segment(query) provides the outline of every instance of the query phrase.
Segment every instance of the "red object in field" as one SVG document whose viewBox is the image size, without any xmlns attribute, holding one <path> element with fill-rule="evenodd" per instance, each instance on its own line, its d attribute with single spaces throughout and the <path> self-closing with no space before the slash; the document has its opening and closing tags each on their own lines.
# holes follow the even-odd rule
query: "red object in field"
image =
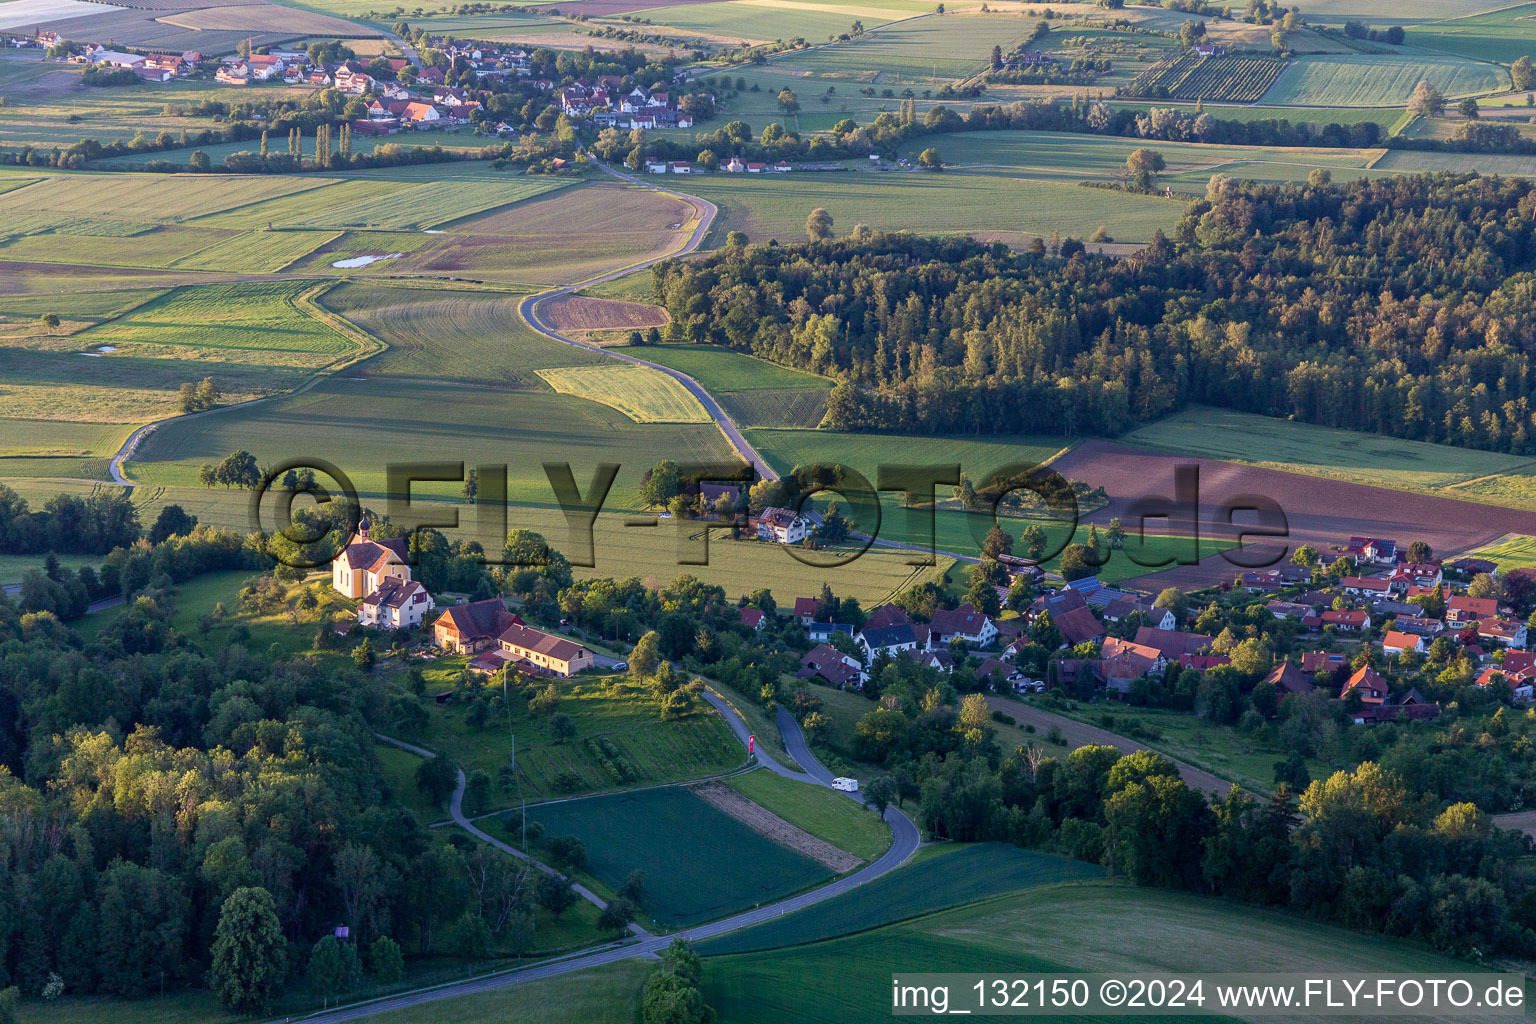
<svg viewBox="0 0 1536 1024">
<path fill-rule="evenodd" d="M 749 740 L 748 744 L 750 756 L 754 753 L 755 745 L 755 735 L 749 735 Z"/>
</svg>

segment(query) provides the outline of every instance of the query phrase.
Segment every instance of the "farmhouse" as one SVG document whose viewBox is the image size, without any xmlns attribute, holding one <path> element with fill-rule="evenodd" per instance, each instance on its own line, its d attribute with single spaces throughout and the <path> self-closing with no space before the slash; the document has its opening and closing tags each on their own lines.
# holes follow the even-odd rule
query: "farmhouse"
<svg viewBox="0 0 1536 1024">
<path fill-rule="evenodd" d="M 566 677 L 593 666 L 593 655 L 588 649 L 572 641 L 519 624 L 508 626 L 499 639 L 501 650 L 516 662 L 524 662 L 536 670 Z"/>
<path fill-rule="evenodd" d="M 370 525 L 366 520 L 361 522 L 355 534 L 333 561 L 333 589 L 344 597 L 355 600 L 363 598 L 377 590 L 384 580 L 391 577 L 404 581 L 411 580 L 411 568 L 406 564 L 407 548 L 405 540 L 397 538 L 374 541 L 370 539 Z"/>
<path fill-rule="evenodd" d="M 1036 614 L 1046 613 L 1061 634 L 1065 645 L 1071 646 L 1103 636 L 1105 630 L 1080 592 L 1074 589 L 1068 588 L 1038 598 L 1031 610 Z"/>
<path fill-rule="evenodd" d="M 433 599 L 420 582 L 389 577 L 360 602 L 357 611 L 358 624 L 389 630 L 416 628 L 422 624 L 423 616 L 434 607 Z"/>
<path fill-rule="evenodd" d="M 511 626 L 523 624 L 523 620 L 509 611 L 501 598 L 489 599 L 452 606 L 446 609 L 433 624 L 434 643 L 441 649 L 452 653 L 477 654 L 496 645 L 500 636 Z"/>
</svg>

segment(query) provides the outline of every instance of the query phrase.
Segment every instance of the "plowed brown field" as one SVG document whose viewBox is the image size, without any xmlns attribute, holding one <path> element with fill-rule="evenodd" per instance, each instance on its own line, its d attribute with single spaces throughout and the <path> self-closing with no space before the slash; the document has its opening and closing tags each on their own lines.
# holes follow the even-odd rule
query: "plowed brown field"
<svg viewBox="0 0 1536 1024">
<path fill-rule="evenodd" d="M 1253 539 L 1240 551 L 1209 557 L 1197 565 L 1175 567 L 1124 582 L 1145 589 L 1172 585 L 1201 586 L 1230 580 L 1241 571 L 1227 556 L 1258 562 L 1282 560 L 1304 543 L 1321 550 L 1347 543 L 1351 535 L 1397 539 L 1402 546 L 1419 539 L 1428 542 L 1438 557 L 1463 551 L 1509 533 L 1536 534 L 1536 513 L 1489 505 L 1399 491 L 1214 460 L 1168 454 L 1098 440 L 1081 443 L 1051 465 L 1063 475 L 1107 488 L 1110 504 L 1084 518 L 1103 526 L 1112 517 L 1120 517 L 1129 535 L 1139 530 L 1135 504 L 1142 498 L 1174 497 L 1175 467 L 1198 467 L 1199 507 L 1194 518 L 1187 507 L 1178 508 L 1167 518 L 1147 518 L 1147 532 L 1187 536 L 1197 528 L 1203 537 L 1236 539 L 1243 525 L 1257 522 L 1253 514 L 1237 514 L 1237 527 L 1230 525 L 1226 508 L 1243 505 L 1242 495 L 1257 495 L 1279 504 L 1288 533 L 1281 539 Z"/>
</svg>

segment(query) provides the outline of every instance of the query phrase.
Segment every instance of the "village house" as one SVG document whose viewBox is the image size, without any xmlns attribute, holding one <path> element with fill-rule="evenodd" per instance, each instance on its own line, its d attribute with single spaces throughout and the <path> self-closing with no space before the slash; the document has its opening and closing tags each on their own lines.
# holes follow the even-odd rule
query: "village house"
<svg viewBox="0 0 1536 1024">
<path fill-rule="evenodd" d="M 761 609 L 749 607 L 740 609 L 740 614 L 743 624 L 755 631 L 761 632 L 765 627 L 767 619 L 766 613 Z"/>
<path fill-rule="evenodd" d="M 1447 600 L 1446 622 L 1449 628 L 1460 630 L 1472 625 L 1480 620 L 1498 618 L 1498 605 L 1496 600 L 1491 598 L 1476 598 L 1463 595 L 1456 595 Z"/>
<path fill-rule="evenodd" d="M 944 674 L 952 674 L 955 667 L 954 660 L 947 651 L 939 650 L 915 650 L 902 652 L 901 657 L 909 658 L 925 668 L 929 668 Z"/>
<path fill-rule="evenodd" d="M 594 665 L 592 652 L 573 641 L 519 624 L 508 626 L 498 639 L 502 650 L 514 663 L 524 663 L 535 670 L 565 677 L 571 676 Z"/>
<path fill-rule="evenodd" d="M 1138 629 L 1134 639 L 1136 645 L 1157 650 L 1165 660 L 1175 661 L 1187 655 L 1196 655 L 1209 648 L 1213 638 L 1208 635 L 1171 630 L 1160 630 L 1144 626 Z"/>
<path fill-rule="evenodd" d="M 1124 621 L 1134 614 L 1140 614 L 1148 625 L 1161 630 L 1173 630 L 1177 624 L 1177 619 L 1171 610 L 1155 607 L 1150 596 L 1138 594 L 1120 593 L 1100 607 L 1100 614 L 1106 621 L 1117 622 Z"/>
<path fill-rule="evenodd" d="M 1489 641 L 1504 647 L 1524 647 L 1527 641 L 1527 625 L 1518 621 L 1510 619 L 1480 619 L 1473 623 L 1480 640 Z"/>
<path fill-rule="evenodd" d="M 364 519 L 353 536 L 333 560 L 333 589 L 344 597 L 354 600 L 362 599 L 377 590 L 384 580 L 391 577 L 406 581 L 411 580 L 411 568 L 406 562 L 408 549 L 405 540 L 400 538 L 376 540 L 370 539 L 370 523 Z"/>
<path fill-rule="evenodd" d="M 988 646 L 998 635 L 997 628 L 987 616 L 979 612 L 968 602 L 952 610 L 937 608 L 930 621 L 928 642 L 931 648 L 945 644 L 957 638 L 974 646 Z"/>
<path fill-rule="evenodd" d="M 991 685 L 995 690 L 1015 690 L 1028 679 L 1022 671 L 1009 663 L 998 659 L 987 659 L 978 668 L 976 674 L 978 680 Z"/>
<path fill-rule="evenodd" d="M 1393 630 L 1387 630 L 1384 636 L 1382 643 L 1383 652 L 1389 656 L 1395 656 L 1407 651 L 1419 654 L 1424 653 L 1425 647 L 1423 635 Z"/>
<path fill-rule="evenodd" d="M 523 624 L 523 619 L 508 610 L 503 600 L 498 597 L 447 607 L 433 624 L 434 644 L 445 652 L 463 654 L 477 654 L 496 645 L 499 637 L 509 626 Z"/>
<path fill-rule="evenodd" d="M 1398 631 L 1417 634 L 1423 636 L 1432 638 L 1444 630 L 1444 623 L 1437 619 L 1414 615 L 1396 615 L 1394 622 L 1394 626 Z"/>
<path fill-rule="evenodd" d="M 836 634 L 841 633 L 853 638 L 856 631 L 855 627 L 850 624 L 830 622 L 813 621 L 806 626 L 808 638 L 814 642 L 823 642 L 828 640 Z"/>
<path fill-rule="evenodd" d="M 903 622 L 890 625 L 871 627 L 867 625 L 853 637 L 864 652 L 864 661 L 866 665 L 872 664 L 880 654 L 894 655 L 904 651 L 913 651 L 919 647 L 919 639 L 912 625 Z"/>
<path fill-rule="evenodd" d="M 796 597 L 794 604 L 793 615 L 796 621 L 802 625 L 808 625 L 815 620 L 818 600 L 812 597 Z"/>
<path fill-rule="evenodd" d="M 371 593 L 360 601 L 357 611 L 357 620 L 360 625 L 390 630 L 415 628 L 421 625 L 424 616 L 434 608 L 433 600 L 423 585 L 416 581 L 388 577 Z"/>
<path fill-rule="evenodd" d="M 1272 600 L 1266 603 L 1266 609 L 1277 619 L 1284 619 L 1289 618 L 1302 619 L 1315 613 L 1311 606 L 1299 603 L 1276 600 Z"/>
<path fill-rule="evenodd" d="M 1279 701 L 1291 696 L 1303 695 L 1313 691 L 1316 687 L 1305 671 L 1297 668 L 1294 664 L 1288 661 L 1282 661 L 1260 682 L 1267 683 L 1273 687 Z"/>
<path fill-rule="evenodd" d="M 1031 607 L 1032 615 L 1048 614 L 1051 621 L 1062 635 L 1064 645 L 1070 647 L 1104 636 L 1105 630 L 1082 594 L 1077 589 L 1065 588 L 1059 591 L 1039 597 Z"/>
<path fill-rule="evenodd" d="M 117 51 L 98 49 L 89 54 L 89 62 L 93 65 L 129 69 L 139 68 L 146 64 L 146 58 L 138 55 Z"/>
<path fill-rule="evenodd" d="M 1370 596 L 1385 595 L 1392 591 L 1391 581 L 1385 578 L 1371 577 L 1345 576 L 1340 581 L 1340 586 L 1344 593 L 1354 596 Z"/>
<path fill-rule="evenodd" d="M 787 509 L 775 507 L 764 508 L 762 514 L 749 522 L 749 527 L 754 529 L 759 539 L 773 541 L 783 544 L 794 544 L 803 541 L 809 532 L 809 523 L 805 518 Z"/>
<path fill-rule="evenodd" d="M 1341 631 L 1348 631 L 1352 632 L 1370 628 L 1371 620 L 1369 613 L 1363 610 L 1355 609 L 1336 610 L 1330 609 L 1323 612 L 1321 618 L 1324 626 L 1333 625 Z"/>
<path fill-rule="evenodd" d="M 1366 562 L 1389 565 L 1394 565 L 1397 560 L 1397 545 L 1395 540 L 1363 537 L 1351 537 L 1343 555 L 1354 559 L 1357 564 Z"/>
<path fill-rule="evenodd" d="M 1511 689 L 1512 695 L 1518 701 L 1529 703 L 1536 694 L 1536 653 L 1520 650 L 1505 651 L 1502 663 L 1485 667 L 1475 680 L 1477 685 L 1486 687 L 1500 681 Z"/>
<path fill-rule="evenodd" d="M 281 76 L 287 65 L 279 58 L 270 54 L 265 55 L 254 54 L 244 60 L 253 80 L 264 81 Z"/>
<path fill-rule="evenodd" d="M 1314 675 L 1325 672 L 1331 673 L 1347 665 L 1347 659 L 1344 654 L 1336 652 L 1303 652 L 1301 666 L 1304 673 Z"/>
<path fill-rule="evenodd" d="M 867 677 L 859 660 L 826 644 L 819 644 L 801 658 L 801 667 L 796 673 L 797 679 L 820 679 L 836 689 L 860 688 Z"/>
<path fill-rule="evenodd" d="M 215 81 L 223 85 L 244 86 L 251 83 L 251 74 L 247 66 L 243 62 L 235 64 L 221 66 L 215 73 Z"/>
<path fill-rule="evenodd" d="M 1383 704 L 1389 695 L 1389 689 L 1385 680 L 1369 666 L 1363 666 L 1352 674 L 1344 684 L 1339 695 L 1342 700 L 1352 692 L 1358 694 L 1364 704 Z"/>
</svg>

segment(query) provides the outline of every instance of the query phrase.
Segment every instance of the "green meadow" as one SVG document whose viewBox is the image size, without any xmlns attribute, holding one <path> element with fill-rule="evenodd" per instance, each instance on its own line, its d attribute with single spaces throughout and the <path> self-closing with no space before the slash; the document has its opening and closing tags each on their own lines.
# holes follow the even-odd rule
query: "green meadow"
<svg viewBox="0 0 1536 1024">
<path fill-rule="evenodd" d="M 754 802 L 809 833 L 865 860 L 876 858 L 890 846 L 891 829 L 869 809 L 839 793 L 812 783 L 793 780 L 762 769 L 728 779 L 728 785 Z"/>
<path fill-rule="evenodd" d="M 1235 965 L 1254 970 L 1279 963 L 1294 971 L 1399 973 L 1465 970 L 1462 962 L 1391 939 L 1364 936 L 1273 911 L 1191 895 L 1136 888 L 1123 883 L 1101 882 L 1046 886 L 833 941 L 763 953 L 707 958 L 704 996 L 724 1020 L 749 1024 L 789 1020 L 833 1024 L 859 1024 L 889 1020 L 892 971 L 906 968 L 928 972 L 975 972 L 981 962 L 989 973 L 1104 972 L 1157 974 L 1211 970 L 1214 965 Z"/>
</svg>

